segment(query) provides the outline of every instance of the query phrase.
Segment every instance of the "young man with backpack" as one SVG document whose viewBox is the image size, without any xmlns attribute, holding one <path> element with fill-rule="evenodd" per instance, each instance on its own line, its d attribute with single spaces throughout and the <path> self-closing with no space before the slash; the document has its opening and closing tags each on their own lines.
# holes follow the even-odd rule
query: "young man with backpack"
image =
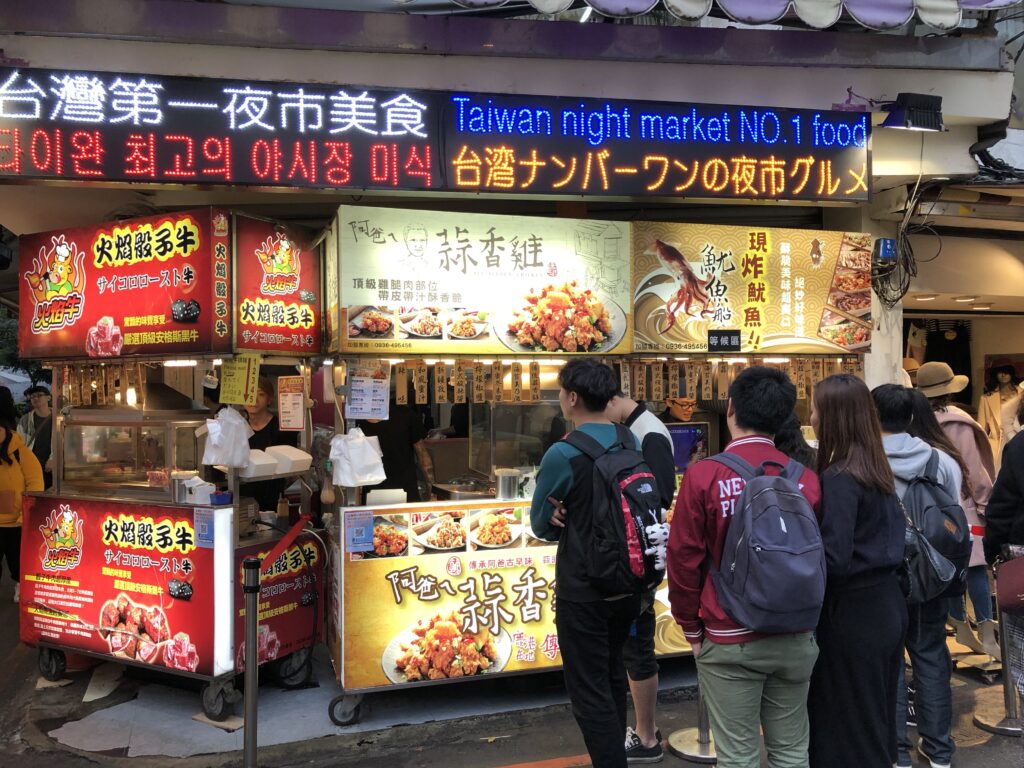
<svg viewBox="0 0 1024 768">
<path fill-rule="evenodd" d="M 949 768 L 955 747 L 951 734 L 952 703 L 950 685 L 952 666 L 946 643 L 947 596 L 941 594 L 921 602 L 908 603 L 909 621 L 906 637 L 906 646 L 913 668 L 916 722 L 921 741 L 919 749 L 933 768 Z M 897 495 L 902 501 L 908 517 L 919 520 L 926 510 L 920 508 L 932 503 L 955 504 L 960 497 L 961 470 L 953 458 L 908 433 L 913 417 L 913 391 L 897 385 L 883 385 L 872 392 L 881 425 L 884 450 L 894 474 Z M 907 735 L 907 686 L 900 684 L 897 691 L 897 767 L 909 768 L 914 747 Z M 965 571 L 969 557 L 969 534 L 962 530 L 963 548 L 960 566 Z M 931 483 L 936 483 L 943 498 L 929 502 Z M 966 528 L 966 519 L 960 509 L 958 527 Z M 919 584 L 910 589 L 911 593 L 921 592 Z M 929 474 L 933 482 L 924 482 Z"/>
<path fill-rule="evenodd" d="M 640 611 L 623 648 L 627 678 L 636 716 L 636 728 L 627 728 L 625 738 L 627 763 L 634 764 L 659 762 L 665 757 L 655 717 L 659 680 L 659 669 L 655 654 L 655 637 L 656 617 L 654 608 L 656 585 L 642 593 Z M 639 443 L 645 463 L 651 468 L 657 482 L 661 508 L 664 512 L 670 508 L 675 491 L 676 479 L 672 438 L 664 422 L 644 405 L 618 391 L 608 407 L 608 415 L 613 423 L 620 423 L 629 428 Z M 661 538 L 667 537 L 668 525 L 663 525 L 659 534 Z"/>
<path fill-rule="evenodd" d="M 770 764 L 780 766 L 807 766 L 809 729 L 806 704 L 809 682 L 818 653 L 813 633 L 825 592 L 824 553 L 816 521 L 821 495 L 817 474 L 791 461 L 773 445 L 773 437 L 795 407 L 796 389 L 784 372 L 756 365 L 741 372 L 729 388 L 727 420 L 732 439 L 723 453 L 688 468 L 676 502 L 668 549 L 669 596 L 673 615 L 693 648 L 716 747 L 718 765 L 724 768 L 755 768 L 759 765 L 760 733 L 762 726 Z"/>
<path fill-rule="evenodd" d="M 659 497 L 653 473 L 644 463 L 636 439 L 624 426 L 611 423 L 605 410 L 617 390 L 616 376 L 609 367 L 592 359 L 574 358 L 559 371 L 559 399 L 563 416 L 574 423 L 577 429 L 550 447 L 541 461 L 531 508 L 531 527 L 538 537 L 557 541 L 555 618 L 566 686 L 575 716 L 595 768 L 625 768 L 626 684 L 622 650 L 631 626 L 638 615 L 641 591 L 661 575 L 655 573 L 653 556 L 647 555 L 646 523 L 658 523 Z"/>
</svg>

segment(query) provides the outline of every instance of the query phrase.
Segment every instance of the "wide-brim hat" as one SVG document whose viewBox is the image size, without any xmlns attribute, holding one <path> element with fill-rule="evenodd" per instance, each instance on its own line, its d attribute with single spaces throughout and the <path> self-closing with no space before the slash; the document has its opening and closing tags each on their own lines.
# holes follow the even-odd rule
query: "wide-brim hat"
<svg viewBox="0 0 1024 768">
<path fill-rule="evenodd" d="M 954 375 L 953 371 L 949 365 L 943 362 L 927 362 L 918 369 L 916 379 L 916 386 L 925 396 L 930 398 L 950 394 L 955 394 L 964 390 L 969 385 L 969 378 L 964 375 Z"/>
</svg>

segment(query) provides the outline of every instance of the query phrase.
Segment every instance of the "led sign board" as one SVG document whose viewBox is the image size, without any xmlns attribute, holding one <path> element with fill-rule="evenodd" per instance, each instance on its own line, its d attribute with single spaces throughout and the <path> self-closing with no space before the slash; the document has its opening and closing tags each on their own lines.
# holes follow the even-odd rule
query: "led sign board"
<svg viewBox="0 0 1024 768">
<path fill-rule="evenodd" d="M 700 104 L 393 90 L 346 86 L 205 79 L 132 74 L 0 68 L 0 178 L 250 185 L 284 187 L 488 192 L 519 195 L 712 197 L 716 198 L 862 201 L 868 198 L 870 122 L 867 114 Z"/>
</svg>

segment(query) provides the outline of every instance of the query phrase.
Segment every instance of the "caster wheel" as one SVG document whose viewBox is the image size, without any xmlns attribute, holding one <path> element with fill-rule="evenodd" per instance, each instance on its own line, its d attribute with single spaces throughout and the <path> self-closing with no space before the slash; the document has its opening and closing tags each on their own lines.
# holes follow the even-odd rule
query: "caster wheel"
<svg viewBox="0 0 1024 768">
<path fill-rule="evenodd" d="M 280 685 L 287 689 L 303 687 L 312 679 L 312 649 L 305 647 L 279 660 L 274 671 Z"/>
<path fill-rule="evenodd" d="M 358 698 L 344 695 L 333 698 L 329 706 L 329 716 L 332 722 L 338 726 L 347 726 L 358 722 L 360 718 L 361 702 Z"/>
<path fill-rule="evenodd" d="M 222 687 L 207 684 L 203 686 L 201 695 L 203 711 L 206 716 L 210 719 L 219 722 L 225 720 L 232 712 L 232 703 L 228 699 Z"/>
<path fill-rule="evenodd" d="M 66 669 L 66 657 L 64 652 L 47 648 L 43 648 L 39 650 L 38 663 L 39 670 L 42 676 L 47 680 L 53 682 L 61 679 L 65 673 Z"/>
</svg>

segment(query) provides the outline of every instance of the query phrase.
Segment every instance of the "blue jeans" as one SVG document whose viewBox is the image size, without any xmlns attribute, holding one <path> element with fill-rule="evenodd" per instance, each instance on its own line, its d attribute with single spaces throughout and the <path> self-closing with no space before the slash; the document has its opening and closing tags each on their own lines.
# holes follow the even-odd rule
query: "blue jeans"
<svg viewBox="0 0 1024 768">
<path fill-rule="evenodd" d="M 974 608 L 975 618 L 979 622 L 993 619 L 992 608 L 992 601 L 988 577 L 988 568 L 984 565 L 970 566 L 967 571 L 967 590 Z M 967 621 L 966 616 L 964 596 L 949 598 L 949 616 L 959 621 Z"/>
<path fill-rule="evenodd" d="M 947 599 L 941 598 L 916 606 L 908 606 L 909 620 L 905 645 L 911 660 L 915 691 L 915 702 L 918 730 L 923 742 L 923 751 L 933 762 L 949 764 L 956 748 L 950 734 L 952 711 L 951 690 L 950 685 L 952 666 L 946 643 L 945 623 L 947 614 Z M 901 679 L 897 692 L 897 735 L 899 764 L 909 765 L 914 746 L 907 736 L 907 697 L 906 686 Z"/>
</svg>

